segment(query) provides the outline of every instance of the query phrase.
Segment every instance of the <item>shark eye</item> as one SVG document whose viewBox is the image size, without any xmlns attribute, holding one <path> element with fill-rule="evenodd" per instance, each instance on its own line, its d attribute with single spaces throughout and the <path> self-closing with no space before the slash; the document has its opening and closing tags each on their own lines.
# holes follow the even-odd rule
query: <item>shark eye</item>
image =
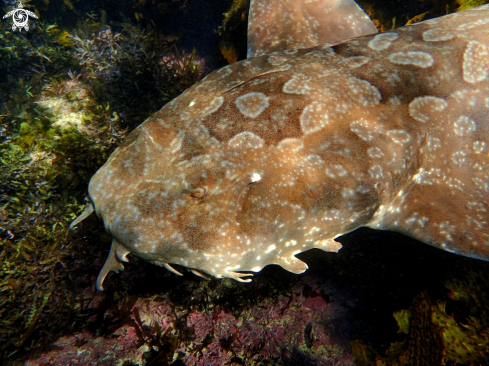
<svg viewBox="0 0 489 366">
<path fill-rule="evenodd" d="M 207 191 L 207 187 L 206 186 L 202 186 L 194 189 L 190 194 L 191 197 L 200 199 L 204 197 L 206 195 Z"/>
</svg>

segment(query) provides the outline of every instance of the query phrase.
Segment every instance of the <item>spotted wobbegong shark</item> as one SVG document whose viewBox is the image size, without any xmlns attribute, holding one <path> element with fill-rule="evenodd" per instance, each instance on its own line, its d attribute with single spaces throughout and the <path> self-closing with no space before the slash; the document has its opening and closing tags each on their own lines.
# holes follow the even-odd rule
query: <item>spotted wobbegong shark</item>
<svg viewBox="0 0 489 366">
<path fill-rule="evenodd" d="M 396 231 L 439 248 L 470 257 L 489 259 L 489 5 L 483 6 L 379 34 L 367 15 L 351 0 L 259 0 L 251 3 L 249 22 L 248 58 L 213 72 L 165 106 L 129 134 L 89 183 L 89 203 L 84 213 L 72 223 L 72 228 L 94 210 L 114 239 L 108 257 L 96 282 L 100 290 L 109 271 L 118 272 L 131 254 L 180 274 L 171 264 L 183 266 L 203 277 L 231 278 L 244 282 L 267 265 L 276 264 L 293 273 L 303 273 L 308 266 L 295 255 L 313 248 L 337 253 L 342 245 L 334 239 L 361 227 Z"/>
</svg>

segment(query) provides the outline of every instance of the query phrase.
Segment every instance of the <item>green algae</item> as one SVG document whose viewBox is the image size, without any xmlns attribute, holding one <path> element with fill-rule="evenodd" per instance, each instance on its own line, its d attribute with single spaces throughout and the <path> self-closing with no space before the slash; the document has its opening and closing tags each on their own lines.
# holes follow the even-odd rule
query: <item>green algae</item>
<svg viewBox="0 0 489 366">
<path fill-rule="evenodd" d="M 68 226 L 83 209 L 88 181 L 120 142 L 127 131 L 120 126 L 133 126 L 144 119 L 144 114 L 151 114 L 202 76 L 200 64 L 196 60 L 196 52 L 177 54 L 162 62 L 162 53 L 169 49 L 151 48 L 156 44 L 161 45 L 162 34 L 155 31 L 148 31 L 125 24 L 122 41 L 114 37 L 108 40 L 112 48 L 98 60 L 83 58 L 76 52 L 80 45 L 71 34 L 84 32 L 80 28 L 72 32 L 40 21 L 35 31 L 30 34 L 0 30 L 0 92 L 7 96 L 0 105 L 0 291 L 0 360 L 12 359 L 23 353 L 42 348 L 60 335 L 82 325 L 88 315 L 86 307 L 87 298 L 81 292 L 81 288 L 90 286 L 91 260 L 85 250 L 90 236 L 70 232 Z M 100 66 L 107 58 L 116 60 L 107 67 L 123 70 L 116 81 L 107 88 L 100 76 L 107 71 Z M 147 94 L 149 102 L 135 108 L 138 99 L 134 97 L 130 102 L 120 95 L 138 95 L 142 92 Z M 100 30 L 91 22 L 84 30 L 100 37 Z M 79 115 L 79 124 L 73 118 L 61 123 L 71 112 Z M 93 245 L 97 244 L 101 228 L 94 229 Z M 124 299 L 127 293 L 122 291 L 114 297 Z M 156 84 L 150 80 L 157 72 Z M 160 89 L 154 87 L 160 81 Z M 157 93 L 145 93 L 150 90 Z"/>
<path fill-rule="evenodd" d="M 83 208 L 83 192 L 87 180 L 105 159 L 113 148 L 113 144 L 101 142 L 99 138 L 94 139 L 72 127 L 68 129 L 42 128 L 22 121 L 18 134 L 14 135 L 9 142 L 0 145 L 1 176 L 0 193 L 0 291 L 2 295 L 0 299 L 0 350 L 4 358 L 20 350 L 38 346 L 36 342 L 40 337 L 49 338 L 58 327 L 50 325 L 54 323 L 69 327 L 76 313 L 84 307 L 73 278 L 75 274 L 69 263 L 75 249 L 68 227 L 70 223 Z"/>
<path fill-rule="evenodd" d="M 488 2 L 487 0 L 456 0 L 456 3 L 460 5 L 456 10 L 459 11 L 461 11 L 489 3 Z"/>
<path fill-rule="evenodd" d="M 466 269 L 462 276 L 452 277 L 447 281 L 446 286 L 449 291 L 447 300 L 438 302 L 433 310 L 433 323 L 439 327 L 443 335 L 445 345 L 446 359 L 461 363 L 474 363 L 486 361 L 489 357 L 489 281 L 484 273 L 470 269 Z"/>
</svg>

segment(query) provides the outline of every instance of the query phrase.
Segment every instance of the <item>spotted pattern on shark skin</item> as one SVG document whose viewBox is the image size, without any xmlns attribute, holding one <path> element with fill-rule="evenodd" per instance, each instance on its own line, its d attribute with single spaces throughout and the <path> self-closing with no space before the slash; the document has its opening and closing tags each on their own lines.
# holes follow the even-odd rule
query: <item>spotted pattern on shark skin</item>
<svg viewBox="0 0 489 366">
<path fill-rule="evenodd" d="M 489 5 L 477 8 L 380 34 L 353 39 L 337 45 L 281 51 L 236 63 L 214 72 L 167 105 L 132 132 L 91 180 L 88 193 L 96 212 L 114 238 L 113 248 L 98 280 L 99 290 L 108 271 L 119 270 L 128 253 L 162 266 L 177 264 L 214 276 L 249 281 L 249 275 L 269 264 L 277 264 L 294 273 L 304 272 L 308 266 L 294 256 L 313 247 L 336 252 L 342 247 L 334 239 L 361 226 L 398 231 L 432 245 L 464 255 L 489 259 L 489 57 Z"/>
</svg>

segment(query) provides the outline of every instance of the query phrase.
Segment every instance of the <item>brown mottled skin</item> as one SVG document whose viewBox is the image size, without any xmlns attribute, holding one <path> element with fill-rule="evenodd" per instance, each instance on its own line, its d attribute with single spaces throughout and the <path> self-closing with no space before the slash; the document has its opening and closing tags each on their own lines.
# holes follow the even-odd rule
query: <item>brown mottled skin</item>
<svg viewBox="0 0 489 366">
<path fill-rule="evenodd" d="M 337 46 L 285 51 L 248 59 L 214 72 L 167 105 L 132 132 L 91 180 L 88 192 L 98 215 L 114 238 L 111 254 L 98 279 L 99 289 L 108 271 L 121 269 L 128 253 L 171 269 L 168 264 L 175 263 L 193 269 L 196 273 L 247 281 L 239 271 L 256 272 L 273 262 L 295 273 L 304 272 L 308 267 L 294 255 L 315 247 L 334 252 L 342 247 L 332 239 L 362 226 L 398 231 L 432 245 L 468 256 L 487 259 L 489 254 L 488 220 L 489 172 L 489 5 L 380 34 L 353 39 Z"/>
</svg>

